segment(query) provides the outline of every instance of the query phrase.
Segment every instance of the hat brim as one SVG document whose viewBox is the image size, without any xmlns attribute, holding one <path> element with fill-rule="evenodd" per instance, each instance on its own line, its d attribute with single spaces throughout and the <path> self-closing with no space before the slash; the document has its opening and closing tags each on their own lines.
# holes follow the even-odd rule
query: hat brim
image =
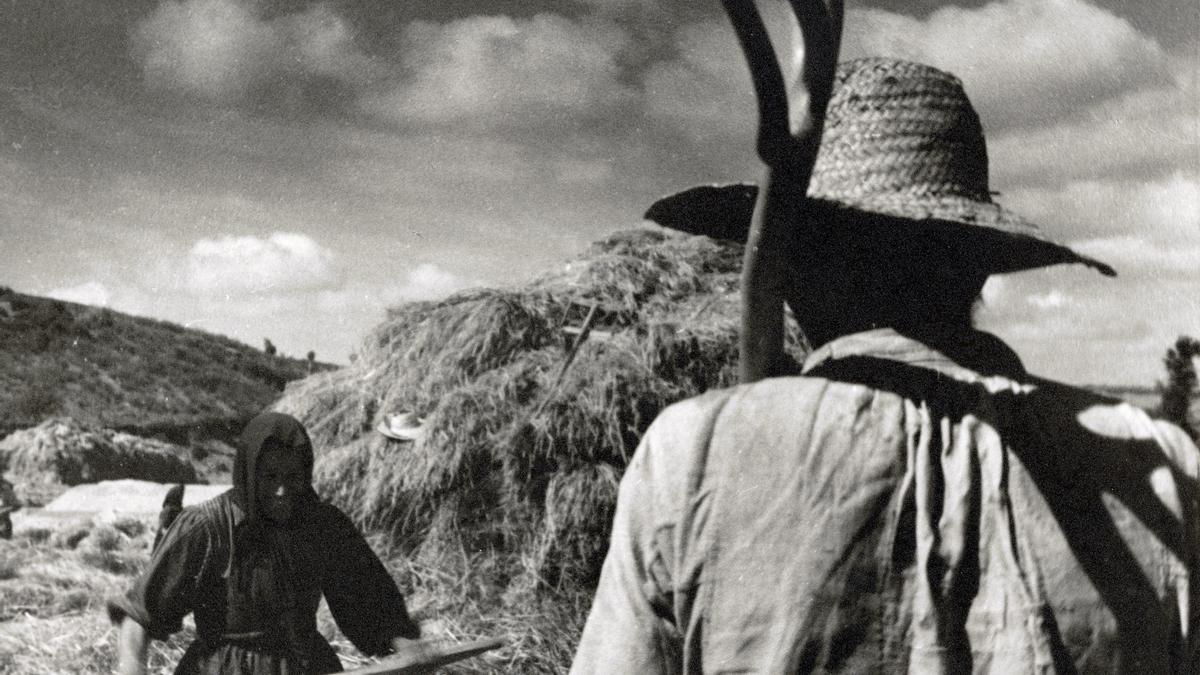
<svg viewBox="0 0 1200 675">
<path fill-rule="evenodd" d="M 881 221 L 877 216 L 913 222 L 957 241 L 966 249 L 964 256 L 990 273 L 1011 272 L 1059 264 L 1076 263 L 1087 265 L 1107 276 L 1116 276 L 1115 270 L 1107 264 L 1076 252 L 1066 246 L 1042 237 L 1037 226 L 997 204 L 961 198 L 918 199 L 896 197 L 851 203 L 809 198 L 826 208 L 847 210 L 868 216 L 867 221 Z M 694 187 L 657 200 L 645 213 L 644 218 L 670 229 L 740 243 L 746 242 L 758 192 L 758 185 L 738 183 Z"/>
<path fill-rule="evenodd" d="M 411 441 L 415 440 L 420 437 L 423 428 L 392 428 L 382 421 L 376 425 L 376 431 L 386 437 L 394 440 Z"/>
</svg>

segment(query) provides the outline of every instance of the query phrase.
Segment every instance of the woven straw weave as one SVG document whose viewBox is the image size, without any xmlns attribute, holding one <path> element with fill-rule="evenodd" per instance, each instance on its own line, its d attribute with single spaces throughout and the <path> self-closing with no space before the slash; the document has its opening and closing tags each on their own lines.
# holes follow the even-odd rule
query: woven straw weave
<svg viewBox="0 0 1200 675">
<path fill-rule="evenodd" d="M 808 195 L 875 212 L 904 218 L 948 220 L 978 224 L 1027 235 L 1037 233 L 1038 227 L 992 203 L 988 186 L 988 161 L 982 127 L 956 76 L 921 64 L 873 57 L 840 64 Z"/>
<path fill-rule="evenodd" d="M 839 64 L 807 196 L 854 219 L 853 212 L 890 217 L 895 231 L 923 237 L 934 230 L 913 228 L 917 220 L 967 244 L 971 261 L 990 272 L 1006 272 L 1064 263 L 1084 263 L 1111 277 L 1116 272 L 1109 266 L 1043 237 L 1037 226 L 992 201 L 988 181 L 988 158 L 981 124 L 957 77 L 926 65 L 886 58 L 865 58 Z M 746 242 L 757 191 L 753 185 L 701 186 L 658 200 L 645 216 L 669 228 Z M 869 229 L 853 235 L 888 240 L 883 231 Z M 859 221 L 875 223 L 880 219 L 859 217 Z"/>
</svg>

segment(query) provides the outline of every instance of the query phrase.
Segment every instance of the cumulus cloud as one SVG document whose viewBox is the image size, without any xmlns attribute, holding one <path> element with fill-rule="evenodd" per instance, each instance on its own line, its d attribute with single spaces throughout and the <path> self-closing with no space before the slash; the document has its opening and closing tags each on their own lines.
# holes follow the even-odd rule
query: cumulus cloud
<svg viewBox="0 0 1200 675">
<path fill-rule="evenodd" d="M 878 9 L 861 9 L 848 11 L 843 56 L 873 55 L 894 56 L 928 63 L 959 75 L 988 128 L 1037 124 L 1064 117 L 1128 91 L 1162 83 L 1168 79 L 1168 57 L 1158 43 L 1139 32 L 1125 20 L 1083 0 L 1000 0 L 977 8 L 943 7 L 922 20 Z"/>
<path fill-rule="evenodd" d="M 96 280 L 91 280 L 78 285 L 51 290 L 47 293 L 49 297 L 65 301 L 89 305 L 105 307 L 109 305 L 112 298 L 112 293 L 106 285 Z"/>
<path fill-rule="evenodd" d="M 736 137 L 752 138 L 755 121 L 754 95 L 748 70 L 728 21 L 722 18 L 686 24 L 678 29 L 674 36 L 674 45 L 679 57 L 653 65 L 644 76 L 645 104 L 649 115 L 668 122 L 698 141 Z"/>
<path fill-rule="evenodd" d="M 1158 180 L 1081 180 L 1069 182 L 1062 186 L 1024 188 L 1001 195 L 1004 203 L 1037 222 L 1043 223 L 1049 231 L 1063 238 L 1080 239 L 1110 239 L 1121 236 L 1133 236 L 1158 246 L 1172 246 L 1189 241 L 1200 242 L 1200 176 L 1177 171 Z"/>
<path fill-rule="evenodd" d="M 1178 334 L 1196 331 L 1197 306 L 1186 301 L 1195 290 L 1194 284 L 1125 278 L 1105 279 L 1073 265 L 1007 276 L 1004 296 L 986 305 L 977 320 L 983 329 L 999 335 L 1015 349 L 1033 373 L 1083 384 L 1121 383 L 1150 385 L 1159 377 L 1161 355 Z"/>
<path fill-rule="evenodd" d="M 150 87 L 180 92 L 222 103 L 237 103 L 264 97 L 303 99 L 320 90 L 322 83 L 358 86 L 378 72 L 378 64 L 358 50 L 348 24 L 327 4 L 316 4 L 301 12 L 265 19 L 254 4 L 238 0 L 167 0 L 138 25 L 132 36 L 132 50 Z"/>
<path fill-rule="evenodd" d="M 331 251 L 304 234 L 276 232 L 264 239 L 253 236 L 226 236 L 215 239 L 202 239 L 193 245 L 185 261 L 186 288 L 197 295 L 212 296 L 235 294 L 275 294 L 317 290 L 336 286 L 341 283 L 342 274 Z"/>
<path fill-rule="evenodd" d="M 1200 274 L 1200 236 L 1193 237 L 1191 241 L 1183 241 L 1166 244 L 1157 244 L 1136 236 L 1124 236 L 1084 242 L 1076 246 L 1081 252 L 1110 263 L 1121 272 L 1128 275 L 1158 281 L 1172 278 L 1192 282 L 1198 286 L 1197 279 Z"/>
<path fill-rule="evenodd" d="M 362 109 L 384 119 L 402 123 L 412 122 L 465 124 L 483 128 L 510 127 L 540 129 L 602 118 L 629 100 L 634 92 L 620 80 L 621 72 L 615 57 L 631 38 L 612 21 L 577 22 L 552 14 L 539 14 L 525 20 L 504 16 L 474 16 L 446 23 L 415 22 L 404 29 L 402 61 L 413 75 L 398 87 L 363 98 Z"/>
<path fill-rule="evenodd" d="M 435 264 L 424 263 L 409 271 L 403 284 L 387 293 L 392 303 L 406 301 L 431 300 L 443 298 L 455 292 L 478 284 L 446 270 Z"/>
<path fill-rule="evenodd" d="M 1088 108 L 1086 114 L 1038 128 L 1013 129 L 989 135 L 989 147 L 996 183 L 1004 186 L 1060 183 L 1065 179 L 1140 178 L 1176 169 L 1200 170 L 1200 136 L 1196 132 L 1196 102 L 1200 92 L 1196 87 L 1195 75 L 1177 71 L 1175 82 L 1167 86 L 1136 92 Z"/>
</svg>

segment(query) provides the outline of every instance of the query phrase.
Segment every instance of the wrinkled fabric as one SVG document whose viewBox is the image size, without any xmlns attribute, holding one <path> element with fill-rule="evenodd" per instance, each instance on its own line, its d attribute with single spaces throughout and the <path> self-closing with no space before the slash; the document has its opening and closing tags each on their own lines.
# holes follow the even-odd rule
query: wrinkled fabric
<svg viewBox="0 0 1200 675">
<path fill-rule="evenodd" d="M 337 508 L 319 500 L 311 490 L 299 502 L 293 517 L 286 525 L 276 525 L 247 513 L 248 505 L 254 504 L 256 464 L 268 441 L 304 454 L 307 471 L 311 475 L 312 449 L 302 425 L 287 416 L 269 412 L 252 420 L 243 434 L 234 467 L 234 488 L 211 500 L 182 510 L 154 547 L 148 567 L 124 596 L 109 601 L 109 617 L 117 624 L 127 616 L 144 626 L 151 637 L 161 639 L 179 630 L 184 616 L 193 613 L 197 636 L 177 666 L 176 673 L 194 675 L 209 673 L 286 675 L 337 672 L 342 667 L 331 647 L 317 630 L 316 613 L 323 594 L 341 631 L 363 652 L 375 655 L 388 653 L 392 637 L 417 638 L 419 630 L 410 617 L 395 582 L 350 520 Z"/>
<path fill-rule="evenodd" d="M 1025 374 L 1016 356 L 996 338 L 975 332 L 907 336 L 883 329 L 839 338 L 809 356 L 802 376 L 771 379 L 704 395 L 673 405 L 651 424 L 622 481 L 609 552 L 572 669 L 573 673 L 763 672 L 1063 673 L 1076 672 L 1200 673 L 1200 599 L 1192 582 L 1200 549 L 1197 488 L 1200 453 L 1182 431 L 1127 404 Z"/>
</svg>

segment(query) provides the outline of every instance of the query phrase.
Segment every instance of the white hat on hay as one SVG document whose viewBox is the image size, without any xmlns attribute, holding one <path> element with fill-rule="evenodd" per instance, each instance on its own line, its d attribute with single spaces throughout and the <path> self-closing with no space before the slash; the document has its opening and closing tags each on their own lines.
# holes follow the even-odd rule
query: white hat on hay
<svg viewBox="0 0 1200 675">
<path fill-rule="evenodd" d="M 988 183 L 988 162 L 983 129 L 957 77 L 931 67 L 897 59 L 868 58 L 839 63 L 808 195 L 817 205 L 879 218 L 863 218 L 891 231 L 869 230 L 862 237 L 896 241 L 918 234 L 917 222 L 967 245 L 971 262 L 989 273 L 1014 271 L 1064 263 L 1082 263 L 1112 277 L 1116 272 L 1109 266 L 1041 236 L 1039 227 L 992 201 Z M 658 200 L 644 217 L 669 228 L 745 243 L 757 194 L 754 184 L 697 187 Z"/>
<path fill-rule="evenodd" d="M 378 423 L 375 430 L 386 437 L 396 440 L 410 441 L 418 439 L 423 431 L 424 419 L 412 412 L 404 412 L 385 415 L 383 420 Z"/>
</svg>

